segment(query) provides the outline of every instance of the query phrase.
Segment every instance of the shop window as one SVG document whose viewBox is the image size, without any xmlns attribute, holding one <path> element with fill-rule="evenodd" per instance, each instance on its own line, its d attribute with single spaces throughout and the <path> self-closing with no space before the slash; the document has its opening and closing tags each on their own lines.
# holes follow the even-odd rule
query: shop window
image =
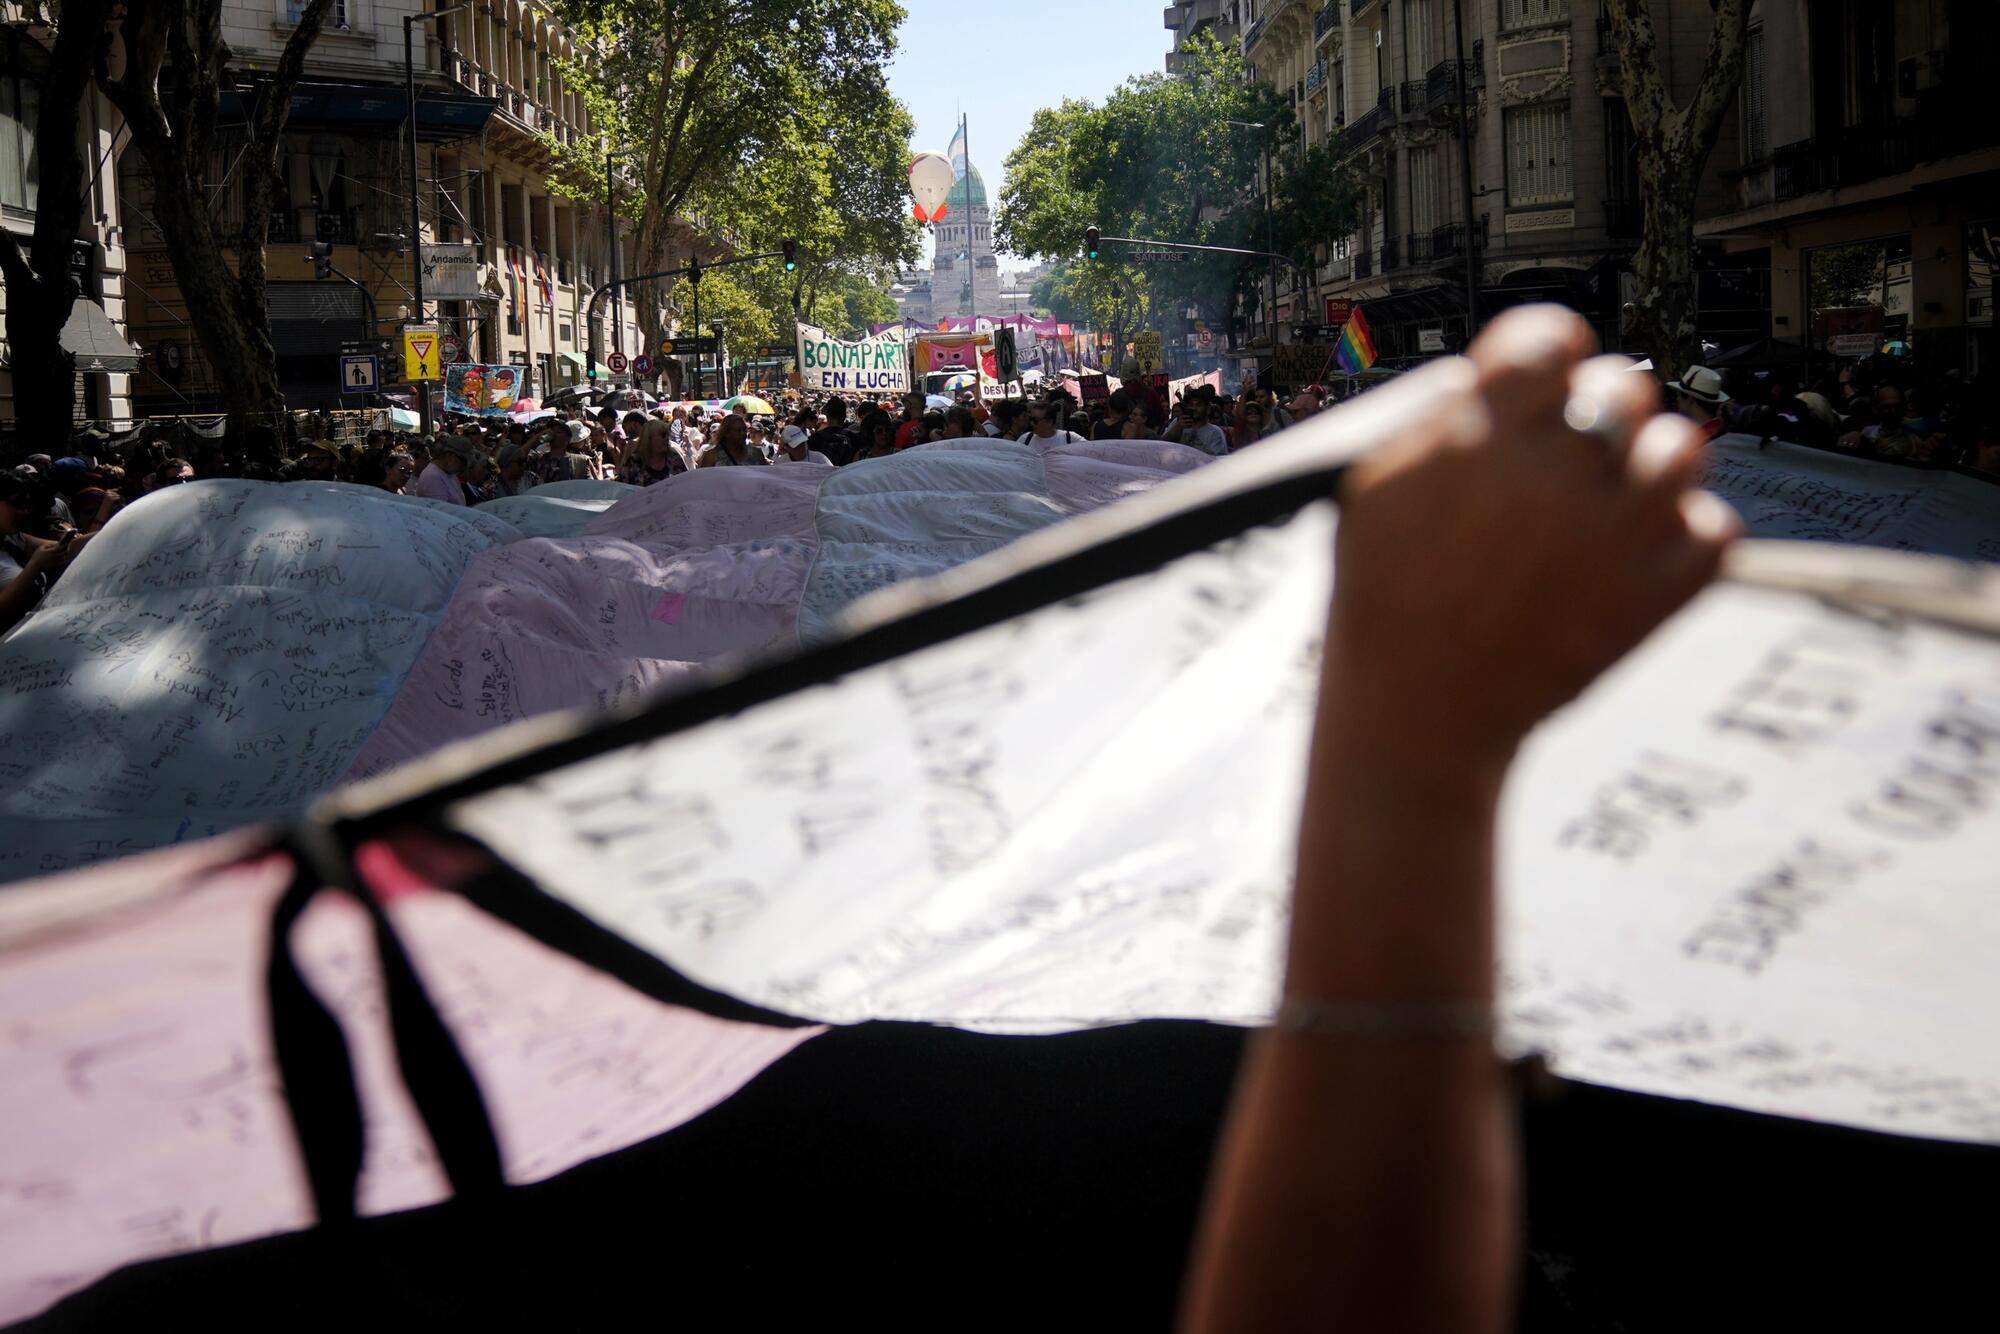
<svg viewBox="0 0 2000 1334">
<path fill-rule="evenodd" d="M 2000 260 L 2000 218 L 1967 224 L 1966 239 L 1967 288 L 1965 303 L 1965 320 L 1966 324 L 1991 328 L 1994 323 L 1994 299 L 1996 260 Z"/>
</svg>

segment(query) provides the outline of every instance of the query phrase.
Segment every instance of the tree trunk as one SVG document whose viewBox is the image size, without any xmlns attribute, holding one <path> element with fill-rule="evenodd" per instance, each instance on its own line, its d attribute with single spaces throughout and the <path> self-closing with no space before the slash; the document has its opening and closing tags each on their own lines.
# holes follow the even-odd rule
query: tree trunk
<svg viewBox="0 0 2000 1334">
<path fill-rule="evenodd" d="M 84 104 L 91 88 L 92 64 L 109 8 L 105 0 L 71 0 L 63 8 L 42 86 L 42 100 L 35 147 L 40 173 L 39 199 L 33 233 L 25 249 L 11 234 L 0 235 L 0 273 L 7 291 L 5 326 L 9 348 L 17 430 L 40 451 L 68 444 L 75 404 L 75 358 L 61 346 L 61 334 L 80 292 L 70 273 L 70 256 L 84 215 L 86 180 L 82 127 L 89 123 Z"/>
<path fill-rule="evenodd" d="M 201 189 L 190 178 L 187 163 L 153 162 L 156 186 L 155 216 L 167 246 L 175 277 L 188 308 L 190 323 L 209 361 L 228 420 L 226 430 L 232 444 L 239 444 L 251 427 L 261 424 L 277 430 L 285 407 L 276 372 L 266 313 L 260 305 L 252 316 L 245 313 L 238 275 L 232 272 Z"/>
<path fill-rule="evenodd" d="M 66 267 L 46 281 L 30 269 L 11 236 L 0 240 L 0 270 L 4 270 L 7 299 L 6 318 L 17 432 L 31 452 L 63 453 L 73 427 L 75 358 L 61 346 L 60 333 L 69 316 L 77 291 Z"/>
<path fill-rule="evenodd" d="M 1638 291 L 1628 329 L 1629 336 L 1653 360 L 1655 372 L 1665 379 L 1677 378 L 1688 366 L 1702 362 L 1701 345 L 1696 323 L 1694 208 L 1696 182 L 1681 164 L 1649 162 L 1650 154 L 1640 154 L 1642 198 L 1645 220 L 1642 242 L 1633 259 Z"/>
</svg>

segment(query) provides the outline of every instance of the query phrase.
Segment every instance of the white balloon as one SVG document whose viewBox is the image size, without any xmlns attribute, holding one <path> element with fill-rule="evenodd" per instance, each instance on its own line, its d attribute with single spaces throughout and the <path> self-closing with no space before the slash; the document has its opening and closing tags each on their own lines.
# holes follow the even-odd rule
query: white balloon
<svg viewBox="0 0 2000 1334">
<path fill-rule="evenodd" d="M 928 151 L 918 153 L 912 160 L 908 170 L 910 189 L 916 204 L 916 215 L 921 221 L 933 222 L 944 216 L 955 175 L 950 161 L 940 153 Z"/>
</svg>

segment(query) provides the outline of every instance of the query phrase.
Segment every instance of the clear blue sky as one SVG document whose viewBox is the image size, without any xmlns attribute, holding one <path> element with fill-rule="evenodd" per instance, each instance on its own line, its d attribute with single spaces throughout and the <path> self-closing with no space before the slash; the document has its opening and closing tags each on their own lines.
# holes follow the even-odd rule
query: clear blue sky
<svg viewBox="0 0 2000 1334">
<path fill-rule="evenodd" d="M 1163 25 L 1165 0 L 1002 0 L 990 6 L 962 0 L 903 0 L 910 15 L 901 28 L 899 50 L 889 69 L 890 90 L 911 109 L 917 129 L 912 151 L 945 151 L 962 111 L 968 116 L 971 157 L 995 206 L 1003 189 L 1003 159 L 1021 141 L 1036 110 L 1073 96 L 1098 101 L 1132 74 L 1162 71 L 1172 35 Z"/>
</svg>

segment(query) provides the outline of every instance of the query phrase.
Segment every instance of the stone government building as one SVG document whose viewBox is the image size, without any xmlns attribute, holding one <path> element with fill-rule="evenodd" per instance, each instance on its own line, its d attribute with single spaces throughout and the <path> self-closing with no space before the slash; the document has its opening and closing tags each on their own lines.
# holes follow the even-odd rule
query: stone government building
<svg viewBox="0 0 2000 1334">
<path fill-rule="evenodd" d="M 999 312 L 1002 284 L 997 259 L 993 251 L 991 210 L 983 178 L 976 167 L 970 167 L 971 201 L 968 217 L 966 175 L 958 174 L 949 198 L 947 215 L 934 228 L 934 256 L 930 269 L 907 271 L 900 276 L 891 293 L 903 318 L 932 323 L 943 317 Z"/>
</svg>

